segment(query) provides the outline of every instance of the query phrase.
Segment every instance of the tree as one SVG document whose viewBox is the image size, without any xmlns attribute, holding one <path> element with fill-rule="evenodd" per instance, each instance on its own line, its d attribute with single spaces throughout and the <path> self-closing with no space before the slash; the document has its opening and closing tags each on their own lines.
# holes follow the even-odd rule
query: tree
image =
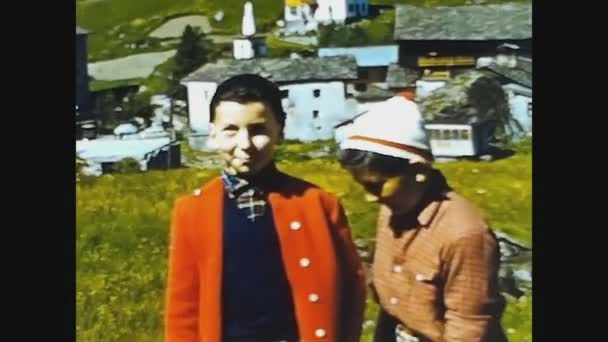
<svg viewBox="0 0 608 342">
<path fill-rule="evenodd" d="M 185 100 L 185 90 L 180 83 L 181 79 L 209 61 L 207 57 L 209 50 L 205 43 L 204 37 L 204 33 L 187 25 L 182 35 L 175 57 L 175 65 L 171 76 L 169 94 L 172 98 Z"/>
<path fill-rule="evenodd" d="M 145 93 L 132 93 L 127 96 L 127 102 L 123 102 L 123 116 L 121 117 L 122 121 L 127 121 L 135 117 L 139 117 L 143 118 L 148 121 L 152 120 L 154 116 L 154 111 L 155 107 L 150 102 L 150 98 L 149 94 L 144 92 Z"/>
</svg>

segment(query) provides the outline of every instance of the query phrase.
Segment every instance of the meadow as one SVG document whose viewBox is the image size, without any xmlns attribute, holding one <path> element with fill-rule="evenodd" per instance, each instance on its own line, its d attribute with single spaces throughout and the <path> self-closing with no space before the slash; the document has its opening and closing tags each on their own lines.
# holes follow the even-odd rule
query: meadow
<svg viewBox="0 0 608 342">
<path fill-rule="evenodd" d="M 77 316 L 76 328 L 78 341 L 162 341 L 162 321 L 170 211 L 175 199 L 181 195 L 190 193 L 220 172 L 216 169 L 183 168 L 174 170 L 129 174 L 111 174 L 95 178 L 80 175 L 76 186 L 77 234 L 76 256 L 77 268 L 76 302 Z M 454 189 L 465 195 L 484 210 L 494 229 L 505 232 L 528 245 L 532 246 L 532 169 L 531 142 L 517 145 L 517 153 L 512 157 L 495 161 L 461 161 L 435 164 L 443 172 Z M 338 195 L 346 210 L 354 238 L 359 244 L 371 247 L 378 207 L 363 201 L 363 191 L 338 164 L 331 154 L 325 157 L 309 157 L 307 152 L 333 149 L 333 144 L 319 143 L 305 144 L 287 143 L 277 153 L 278 167 L 285 172 L 312 182 Z M 531 341 L 532 311 L 532 296 L 528 294 L 517 300 L 508 297 L 509 304 L 502 322 L 512 341 Z M 370 341 L 374 328 L 373 322 L 377 307 L 370 298 L 367 307 L 363 341 Z M 184 153 L 188 158 L 198 153 L 185 147 Z"/>
</svg>

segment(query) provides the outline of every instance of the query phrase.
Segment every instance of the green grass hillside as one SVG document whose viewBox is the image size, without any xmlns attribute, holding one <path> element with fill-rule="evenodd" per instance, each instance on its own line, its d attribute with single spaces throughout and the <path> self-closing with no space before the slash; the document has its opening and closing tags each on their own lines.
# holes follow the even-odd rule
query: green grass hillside
<svg viewBox="0 0 608 342">
<path fill-rule="evenodd" d="M 169 48 L 160 46 L 158 41 L 148 38 L 147 35 L 165 22 L 175 17 L 191 14 L 200 14 L 209 16 L 210 22 L 214 30 L 212 34 L 239 33 L 244 0 L 158 0 L 154 1 L 138 0 L 82 0 L 76 2 L 76 17 L 78 25 L 93 32 L 89 38 L 89 53 L 91 61 L 96 60 L 115 58 L 128 55 L 135 52 L 125 47 L 125 43 L 141 45 L 147 43 L 145 48 L 138 48 L 137 53 L 163 50 Z M 253 1 L 257 27 L 259 32 L 268 32 L 274 27 L 276 20 L 281 19 L 283 15 L 284 0 L 257 0 Z M 374 0 L 369 3 L 375 5 L 409 4 L 425 6 L 450 5 L 462 5 L 476 2 L 465 0 Z M 487 0 L 483 3 L 528 2 L 532 0 Z M 226 15 L 221 22 L 217 22 L 211 18 L 216 12 L 221 10 Z"/>
<path fill-rule="evenodd" d="M 167 242 L 170 211 L 176 197 L 190 192 L 218 174 L 219 170 L 180 169 L 166 172 L 161 171 L 127 175 L 108 175 L 97 178 L 80 177 L 76 187 L 77 201 L 77 341 L 161 341 L 164 288 L 166 277 Z M 453 187 L 479 205 L 485 212 L 496 230 L 502 230 L 531 245 L 531 153 L 529 146 L 513 157 L 493 162 L 455 162 L 437 165 L 445 174 Z M 279 168 L 288 173 L 315 183 L 339 196 L 347 212 L 354 238 L 368 241 L 374 234 L 377 207 L 363 202 L 363 189 L 352 180 L 333 158 L 303 158 L 298 156 L 312 145 L 292 144 L 281 148 Z M 503 321 L 512 341 L 531 341 L 531 297 L 527 296 L 517 301 L 511 299 Z M 366 314 L 368 321 L 373 319 L 377 306 L 370 301 Z M 368 322 L 363 341 L 369 341 L 374 328 Z"/>
</svg>

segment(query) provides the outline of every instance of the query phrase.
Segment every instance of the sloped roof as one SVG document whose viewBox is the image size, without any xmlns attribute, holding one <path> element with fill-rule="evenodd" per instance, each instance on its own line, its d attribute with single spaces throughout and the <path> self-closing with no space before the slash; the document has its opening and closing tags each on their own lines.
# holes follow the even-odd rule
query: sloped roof
<svg viewBox="0 0 608 342">
<path fill-rule="evenodd" d="M 294 82 L 310 80 L 348 80 L 357 79 L 357 66 L 355 57 L 351 56 L 338 56 L 334 57 L 281 58 L 256 58 L 248 60 L 243 60 L 225 59 L 219 60 L 215 63 L 207 64 L 182 79 L 183 83 L 195 81 L 206 82 L 214 82 L 219 83 L 231 77 L 241 74 L 251 73 L 260 75 L 269 79 L 275 82 Z"/>
<path fill-rule="evenodd" d="M 386 82 L 390 88 L 403 88 L 414 82 L 419 79 L 421 75 L 419 70 L 408 68 L 403 67 L 397 64 L 391 64 L 388 68 Z"/>
<path fill-rule="evenodd" d="M 488 70 L 504 78 L 526 87 L 532 88 L 532 82 L 533 78 L 532 69 L 532 60 L 528 58 L 517 57 L 517 65 L 513 68 L 508 67 L 499 65 L 495 63 L 479 68 L 483 70 Z"/>
<path fill-rule="evenodd" d="M 510 3 L 510 4 L 456 6 L 421 7 L 409 5 L 396 5 L 394 40 L 516 40 L 532 38 L 532 9 L 531 4 Z"/>
</svg>

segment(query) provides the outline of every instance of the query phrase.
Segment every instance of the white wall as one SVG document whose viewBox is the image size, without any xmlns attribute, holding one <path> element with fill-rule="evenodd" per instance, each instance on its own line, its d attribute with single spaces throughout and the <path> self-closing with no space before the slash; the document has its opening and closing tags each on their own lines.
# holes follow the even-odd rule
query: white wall
<svg viewBox="0 0 608 342">
<path fill-rule="evenodd" d="M 255 54 L 253 46 L 252 41 L 248 39 L 233 39 L 233 55 L 235 59 L 248 59 L 253 58 Z"/>
<path fill-rule="evenodd" d="M 510 109 L 512 118 L 514 120 L 520 125 L 522 130 L 515 125 L 510 125 L 516 135 L 520 137 L 532 134 L 532 113 L 529 109 L 529 104 L 532 103 L 532 93 L 530 89 L 514 84 L 508 84 L 503 87 L 508 96 Z"/>
<path fill-rule="evenodd" d="M 318 7 L 315 13 L 315 19 L 320 22 L 328 24 L 332 20 L 337 23 L 343 23 L 347 17 L 347 0 L 318 0 Z M 330 6 L 331 8 L 331 16 L 330 13 Z"/>
<path fill-rule="evenodd" d="M 331 139 L 335 136 L 333 127 L 339 123 L 353 116 L 355 109 L 347 108 L 345 100 L 345 94 L 344 83 L 340 81 L 335 81 L 331 82 L 326 82 L 294 84 L 280 86 L 281 90 L 288 90 L 289 107 L 285 108 L 287 115 L 285 134 L 286 139 L 296 139 L 304 141 L 308 141 L 326 139 Z M 314 98 L 314 92 L 316 89 L 320 90 L 319 98 Z M 318 111 L 318 118 L 314 118 L 313 111 Z"/>
<path fill-rule="evenodd" d="M 347 106 L 344 91 L 345 87 L 343 81 L 335 81 L 331 82 L 323 82 L 292 84 L 280 86 L 280 90 L 289 90 L 288 98 L 284 106 L 287 116 L 285 131 L 285 138 L 309 141 L 330 139 L 334 137 L 334 126 L 354 116 L 357 112 L 357 106 Z M 212 98 L 217 88 L 217 84 L 209 82 L 187 82 L 190 126 L 195 133 L 208 134 L 210 117 L 209 106 Z M 317 88 L 320 92 L 318 98 L 314 98 L 314 92 Z M 314 119 L 313 114 L 314 110 L 318 111 L 318 117 Z"/>
<path fill-rule="evenodd" d="M 284 19 L 286 22 L 293 21 L 301 20 L 303 16 L 303 6 L 294 7 L 285 6 L 284 9 Z M 295 14 L 291 12 L 293 7 L 295 9 Z"/>
<path fill-rule="evenodd" d="M 207 82 L 188 82 L 187 85 L 188 97 L 189 119 L 191 129 L 197 133 L 208 134 L 209 132 L 209 124 L 210 116 L 209 105 L 217 87 L 217 83 Z"/>
<path fill-rule="evenodd" d="M 433 155 L 439 157 L 451 157 L 474 156 L 476 153 L 476 148 L 474 142 L 474 133 L 475 133 L 470 125 L 446 124 L 428 124 L 424 126 L 429 135 L 429 141 Z M 453 132 L 457 134 L 454 138 Z"/>
</svg>

